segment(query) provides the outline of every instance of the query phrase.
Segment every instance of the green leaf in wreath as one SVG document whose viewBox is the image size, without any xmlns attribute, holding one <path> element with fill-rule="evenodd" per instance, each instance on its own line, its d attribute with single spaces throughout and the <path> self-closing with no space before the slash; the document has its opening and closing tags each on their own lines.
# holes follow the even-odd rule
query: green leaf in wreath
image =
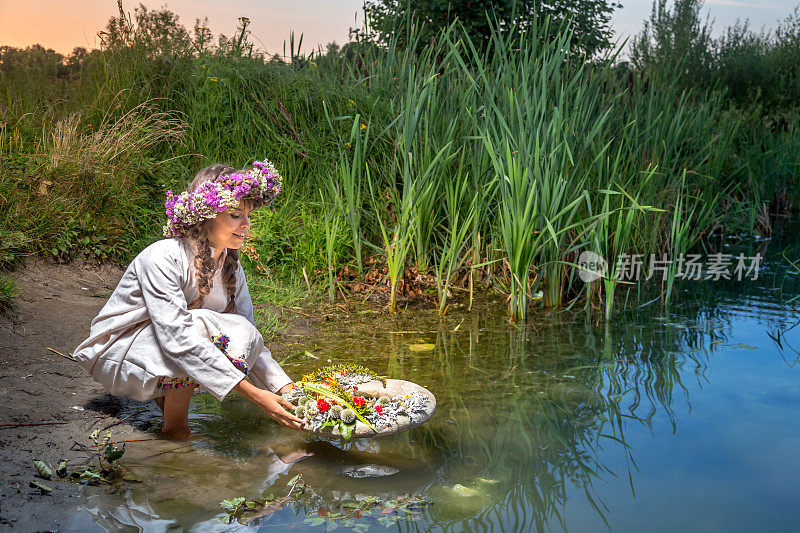
<svg viewBox="0 0 800 533">
<path fill-rule="evenodd" d="M 351 440 L 351 437 L 356 425 L 355 423 L 351 424 L 346 424 L 340 420 L 339 429 L 340 427 L 340 432 L 344 440 L 348 442 Z"/>
</svg>

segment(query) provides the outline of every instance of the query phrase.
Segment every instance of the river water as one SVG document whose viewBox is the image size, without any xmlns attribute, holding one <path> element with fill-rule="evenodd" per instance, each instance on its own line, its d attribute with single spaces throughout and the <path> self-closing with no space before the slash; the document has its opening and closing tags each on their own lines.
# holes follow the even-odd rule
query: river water
<svg viewBox="0 0 800 533">
<path fill-rule="evenodd" d="M 328 321 L 314 337 L 299 339 L 285 368 L 294 377 L 332 361 L 356 361 L 389 376 L 412 380 L 429 388 L 437 396 L 438 410 L 428 423 L 401 435 L 343 445 L 281 429 L 243 400 L 232 397 L 221 404 L 198 394 L 192 417 L 193 430 L 203 438 L 186 445 L 159 443 L 152 447 L 132 447 L 124 460 L 146 482 L 87 497 L 70 525 L 74 530 L 227 531 L 531 531 L 796 531 L 800 530 L 800 339 L 800 289 L 800 276 L 786 261 L 800 257 L 794 230 L 770 241 L 724 244 L 717 251 L 766 255 L 757 280 L 683 281 L 667 308 L 657 301 L 639 308 L 631 304 L 607 323 L 583 311 L 535 312 L 526 327 L 509 325 L 501 309 L 455 312 L 442 322 L 429 313 L 402 313 L 397 318 L 367 312 L 345 322 Z M 227 498 L 281 498 L 299 473 L 302 477 L 290 500 L 247 525 L 229 520 L 218 504 Z M 382 477 L 353 478 L 342 474 L 346 469 L 371 464 Z"/>
</svg>

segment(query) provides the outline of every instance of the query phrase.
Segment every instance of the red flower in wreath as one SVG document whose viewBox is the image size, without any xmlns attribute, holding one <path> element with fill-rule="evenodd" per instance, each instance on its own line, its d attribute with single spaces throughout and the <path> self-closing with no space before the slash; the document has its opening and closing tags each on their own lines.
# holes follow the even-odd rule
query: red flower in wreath
<svg viewBox="0 0 800 533">
<path fill-rule="evenodd" d="M 328 402 L 323 398 L 321 398 L 317 400 L 317 407 L 320 413 L 324 413 L 329 410 L 331 406 L 329 402 Z"/>
<path fill-rule="evenodd" d="M 353 404 L 357 407 L 359 408 L 364 407 L 365 403 L 366 405 L 366 400 L 361 396 L 354 396 L 353 399 Z"/>
<path fill-rule="evenodd" d="M 381 415 L 383 410 L 382 406 L 378 405 L 376 405 L 374 409 L 375 409 L 375 412 L 379 415 Z"/>
</svg>

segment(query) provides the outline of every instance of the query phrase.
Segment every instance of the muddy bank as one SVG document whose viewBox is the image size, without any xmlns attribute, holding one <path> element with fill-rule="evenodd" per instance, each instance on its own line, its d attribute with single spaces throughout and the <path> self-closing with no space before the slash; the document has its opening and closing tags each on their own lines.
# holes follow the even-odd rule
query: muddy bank
<svg viewBox="0 0 800 533">
<path fill-rule="evenodd" d="M 37 262 L 13 274 L 19 290 L 15 317 L 0 317 L 0 472 L 0 530 L 27 531 L 55 530 L 80 527 L 69 522 L 82 499 L 114 487 L 83 487 L 65 480 L 46 481 L 37 477 L 32 461 L 38 458 L 55 466 L 65 458 L 71 467 L 94 461 L 89 434 L 96 429 L 112 431 L 114 440 L 153 439 L 153 433 L 148 431 L 160 421 L 160 412 L 152 401 L 143 403 L 109 395 L 76 364 L 48 349 L 68 354 L 85 338 L 92 318 L 98 313 L 123 273 L 123 268 L 107 265 L 99 267 L 80 264 L 58 265 Z M 309 330 L 313 318 L 305 314 L 296 318 L 283 333 L 288 338 L 295 339 Z M 155 451 L 168 451 L 177 444 L 165 441 L 144 441 L 127 444 L 130 455 L 140 448 Z M 286 346 L 280 342 L 271 342 L 270 347 L 278 360 L 286 356 Z M 52 493 L 42 495 L 38 489 L 29 487 L 30 481 L 38 481 L 52 488 Z"/>
</svg>

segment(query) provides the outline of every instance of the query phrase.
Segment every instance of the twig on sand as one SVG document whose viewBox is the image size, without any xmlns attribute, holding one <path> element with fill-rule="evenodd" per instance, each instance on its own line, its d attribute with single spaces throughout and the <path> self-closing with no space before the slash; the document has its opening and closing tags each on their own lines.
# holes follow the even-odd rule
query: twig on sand
<svg viewBox="0 0 800 533">
<path fill-rule="evenodd" d="M 7 325 L 0 322 L 0 326 L 1 325 L 12 332 L 19 336 L 23 336 L 23 334 L 17 331 L 13 328 Z"/>
<path fill-rule="evenodd" d="M 147 412 L 146 410 L 142 409 L 127 416 L 102 428 L 102 431 L 106 430 L 110 428 L 118 425 L 131 418 L 141 414 Z"/>
<path fill-rule="evenodd" d="M 115 441 L 99 444 L 88 446 L 88 448 L 95 448 L 115 444 L 135 442 L 150 441 L 157 440 L 161 440 L 156 438 L 150 438 L 146 439 L 137 439 L 125 440 Z"/>
<path fill-rule="evenodd" d="M 52 348 L 48 347 L 46 347 L 46 349 L 62 357 L 71 361 L 76 361 L 76 360 L 73 356 L 69 355 L 70 356 L 61 353 Z"/>
<path fill-rule="evenodd" d="M 24 427 L 33 426 L 56 425 L 67 424 L 67 421 L 52 421 L 50 422 L 24 423 L 8 423 L 0 424 L 0 428 L 7 428 Z"/>
</svg>

